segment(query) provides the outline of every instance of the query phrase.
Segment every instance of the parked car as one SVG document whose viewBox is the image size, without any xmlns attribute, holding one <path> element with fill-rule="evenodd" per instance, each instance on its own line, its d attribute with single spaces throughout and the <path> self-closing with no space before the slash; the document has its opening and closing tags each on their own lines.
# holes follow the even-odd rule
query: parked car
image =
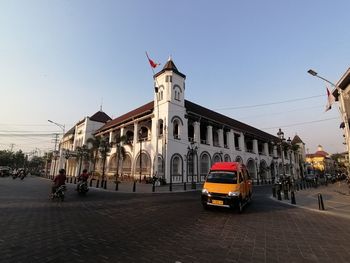
<svg viewBox="0 0 350 263">
<path fill-rule="evenodd" d="M 319 184 L 324 185 L 327 183 L 327 178 L 326 174 L 320 174 L 317 176 L 317 180 Z"/>
</svg>

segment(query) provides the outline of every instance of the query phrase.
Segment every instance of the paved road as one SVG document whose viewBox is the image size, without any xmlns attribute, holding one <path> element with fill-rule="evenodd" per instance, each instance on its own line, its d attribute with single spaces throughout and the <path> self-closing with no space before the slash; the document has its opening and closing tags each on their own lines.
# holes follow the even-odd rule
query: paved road
<svg viewBox="0 0 350 263">
<path fill-rule="evenodd" d="M 50 182 L 45 179 L 30 176 L 23 181 L 0 177 L 0 262 L 174 262 L 332 262 L 350 262 L 350 220 L 294 207 L 271 200 L 271 190 L 268 186 L 256 187 L 254 201 L 240 214 L 223 209 L 203 210 L 199 202 L 199 192 L 142 194 L 133 194 L 110 192 L 92 188 L 86 197 L 79 197 L 74 190 L 74 185 L 69 185 L 65 203 L 55 203 L 48 200 Z"/>
</svg>

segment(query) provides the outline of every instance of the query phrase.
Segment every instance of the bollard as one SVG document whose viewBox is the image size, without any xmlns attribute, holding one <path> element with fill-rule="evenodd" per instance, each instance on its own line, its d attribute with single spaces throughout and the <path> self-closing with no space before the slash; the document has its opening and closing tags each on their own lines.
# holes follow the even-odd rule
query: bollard
<svg viewBox="0 0 350 263">
<path fill-rule="evenodd" d="M 114 182 L 116 183 L 115 190 L 116 191 L 120 190 L 119 189 L 119 182 L 118 181 Z"/>
<path fill-rule="evenodd" d="M 303 183 L 301 181 L 299 186 L 300 188 L 300 190 L 303 190 Z"/>
<path fill-rule="evenodd" d="M 257 185 L 259 185 L 259 179 L 257 179 Z"/>
<path fill-rule="evenodd" d="M 99 179 L 97 179 L 96 188 L 99 188 Z"/>
<path fill-rule="evenodd" d="M 273 197 L 276 197 L 276 189 L 274 185 L 272 188 Z"/>
<path fill-rule="evenodd" d="M 318 196 L 318 200 L 319 210 L 325 210 L 324 207 L 323 199 L 321 194 L 319 192 Z"/>
<path fill-rule="evenodd" d="M 172 192 L 172 182 L 170 182 L 169 187 L 169 191 Z"/>
<path fill-rule="evenodd" d="M 91 179 L 90 181 L 90 185 L 88 186 L 92 187 L 92 183 L 94 179 Z"/>
<path fill-rule="evenodd" d="M 107 189 L 107 180 L 105 180 L 104 183 L 104 189 Z"/>
<path fill-rule="evenodd" d="M 155 192 L 155 182 L 153 182 L 152 187 L 152 192 Z"/>
<path fill-rule="evenodd" d="M 76 184 L 76 177 L 74 177 L 74 184 Z"/>
<path fill-rule="evenodd" d="M 136 181 L 134 179 L 133 188 L 133 192 L 137 191 L 136 190 Z"/>
<path fill-rule="evenodd" d="M 184 182 L 184 191 L 186 191 L 186 186 L 187 188 L 186 183 L 186 182 Z"/>
<path fill-rule="evenodd" d="M 297 182 L 296 187 L 296 191 L 299 191 L 299 184 Z"/>
<path fill-rule="evenodd" d="M 292 191 L 291 194 L 291 204 L 296 204 L 295 195 L 294 191 Z"/>
<path fill-rule="evenodd" d="M 74 178 L 70 177 L 70 183 L 72 183 L 72 179 Z"/>
</svg>

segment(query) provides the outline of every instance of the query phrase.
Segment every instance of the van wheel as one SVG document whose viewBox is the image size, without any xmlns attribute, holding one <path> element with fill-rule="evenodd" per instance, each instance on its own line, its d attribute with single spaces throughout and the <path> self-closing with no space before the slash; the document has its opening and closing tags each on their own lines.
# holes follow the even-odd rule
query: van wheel
<svg viewBox="0 0 350 263">
<path fill-rule="evenodd" d="M 238 200 L 237 204 L 238 212 L 238 213 L 242 213 L 243 211 L 243 204 L 241 196 Z"/>
</svg>

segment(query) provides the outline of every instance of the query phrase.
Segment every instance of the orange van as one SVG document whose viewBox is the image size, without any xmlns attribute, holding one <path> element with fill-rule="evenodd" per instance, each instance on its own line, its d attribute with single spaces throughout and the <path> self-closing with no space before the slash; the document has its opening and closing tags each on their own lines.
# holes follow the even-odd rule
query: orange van
<svg viewBox="0 0 350 263">
<path fill-rule="evenodd" d="M 244 165 L 237 162 L 218 162 L 211 167 L 203 186 L 201 197 L 201 201 L 204 208 L 208 208 L 210 206 L 218 206 L 232 208 L 237 208 L 239 212 L 242 212 L 244 205 L 251 201 L 252 195 L 252 181 L 246 168 Z"/>
</svg>

